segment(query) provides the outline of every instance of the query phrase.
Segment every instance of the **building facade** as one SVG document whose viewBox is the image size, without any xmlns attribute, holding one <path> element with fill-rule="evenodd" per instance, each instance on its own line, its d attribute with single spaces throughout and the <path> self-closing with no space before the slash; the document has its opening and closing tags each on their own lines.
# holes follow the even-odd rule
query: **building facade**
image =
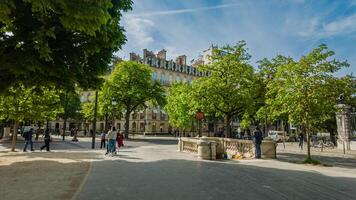
<svg viewBox="0 0 356 200">
<path fill-rule="evenodd" d="M 144 48 L 142 56 L 135 53 L 130 53 L 130 61 L 136 61 L 147 65 L 152 68 L 152 79 L 161 83 L 164 87 L 168 87 L 175 82 L 183 82 L 190 83 L 195 79 L 206 75 L 206 74 L 197 70 L 197 66 L 187 65 L 187 57 L 184 55 L 179 56 L 174 60 L 167 60 L 166 53 L 168 53 L 164 49 L 155 54 L 155 53 Z M 172 133 L 173 127 L 168 122 L 168 116 L 164 109 L 159 107 L 154 107 L 138 112 L 132 113 L 130 117 L 129 131 L 134 133 L 147 134 Z M 88 131 L 92 129 L 92 122 L 80 122 L 80 123 L 68 120 L 66 129 L 70 129 L 73 127 Z M 82 91 L 80 95 L 81 102 L 88 102 L 92 100 L 95 93 L 94 91 Z M 125 124 L 124 113 L 121 113 L 122 118 L 115 119 L 115 125 L 118 130 L 124 130 Z M 57 120 L 50 123 L 51 128 L 60 130 L 63 129 L 63 120 Z M 96 129 L 99 131 L 106 129 L 106 124 L 104 119 L 97 119 Z M 112 123 L 112 119 L 108 119 L 109 122 Z"/>
</svg>

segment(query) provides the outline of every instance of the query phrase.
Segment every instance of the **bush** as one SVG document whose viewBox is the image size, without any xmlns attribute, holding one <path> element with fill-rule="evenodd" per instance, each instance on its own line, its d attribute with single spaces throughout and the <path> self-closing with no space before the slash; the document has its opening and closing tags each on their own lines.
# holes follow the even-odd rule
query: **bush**
<svg viewBox="0 0 356 200">
<path fill-rule="evenodd" d="M 321 165 L 321 162 L 317 160 L 307 158 L 307 160 L 306 158 L 303 162 L 303 164 L 310 164 L 317 165 Z"/>
</svg>

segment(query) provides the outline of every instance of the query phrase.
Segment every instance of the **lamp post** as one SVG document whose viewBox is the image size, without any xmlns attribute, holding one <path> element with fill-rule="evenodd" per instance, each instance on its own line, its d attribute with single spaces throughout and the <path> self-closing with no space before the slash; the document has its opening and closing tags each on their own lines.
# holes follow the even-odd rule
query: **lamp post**
<svg viewBox="0 0 356 200">
<path fill-rule="evenodd" d="M 111 104 L 112 104 L 112 127 L 116 126 L 115 125 L 115 107 L 117 104 L 117 103 L 113 97 Z"/>
<path fill-rule="evenodd" d="M 197 111 L 195 117 L 198 121 L 198 134 L 200 138 L 201 136 L 201 129 L 202 121 L 204 118 L 205 117 L 203 112 L 199 110 L 198 113 Z"/>
<path fill-rule="evenodd" d="M 95 100 L 94 111 L 93 126 L 92 142 L 92 149 L 95 149 L 95 142 L 96 126 L 97 111 L 98 97 L 98 91 L 96 91 L 95 94 Z"/>
</svg>

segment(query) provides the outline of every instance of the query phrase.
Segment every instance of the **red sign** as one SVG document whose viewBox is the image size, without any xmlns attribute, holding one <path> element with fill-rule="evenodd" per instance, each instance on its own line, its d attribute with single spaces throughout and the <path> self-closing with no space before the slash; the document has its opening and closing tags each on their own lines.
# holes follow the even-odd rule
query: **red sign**
<svg viewBox="0 0 356 200">
<path fill-rule="evenodd" d="M 197 112 L 196 113 L 195 118 L 198 120 L 203 120 L 204 118 L 205 117 L 203 112 L 199 111 Z"/>
</svg>

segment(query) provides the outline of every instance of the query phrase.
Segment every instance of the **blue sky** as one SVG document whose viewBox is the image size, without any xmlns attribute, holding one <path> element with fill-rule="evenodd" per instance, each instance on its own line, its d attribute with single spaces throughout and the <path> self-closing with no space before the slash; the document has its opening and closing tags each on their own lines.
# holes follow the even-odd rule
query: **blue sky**
<svg viewBox="0 0 356 200">
<path fill-rule="evenodd" d="M 245 40 L 252 56 L 251 64 L 257 66 L 256 61 L 265 57 L 271 58 L 279 54 L 293 57 L 297 59 L 322 43 L 328 44 L 329 49 L 335 51 L 337 59 L 349 61 L 350 67 L 339 72 L 338 75 L 343 75 L 351 72 L 356 74 L 356 0 L 134 0 L 133 10 L 123 15 L 122 24 L 125 28 L 128 41 L 117 54 L 124 59 L 128 59 L 130 51 L 142 54 L 142 49 L 146 48 L 155 51 L 166 49 L 168 58 L 173 60 L 176 56 L 184 54 L 188 56 L 188 60 L 195 58 L 202 50 L 206 49 L 212 44 L 222 45 L 227 44 L 233 44 L 240 40 Z"/>
</svg>

